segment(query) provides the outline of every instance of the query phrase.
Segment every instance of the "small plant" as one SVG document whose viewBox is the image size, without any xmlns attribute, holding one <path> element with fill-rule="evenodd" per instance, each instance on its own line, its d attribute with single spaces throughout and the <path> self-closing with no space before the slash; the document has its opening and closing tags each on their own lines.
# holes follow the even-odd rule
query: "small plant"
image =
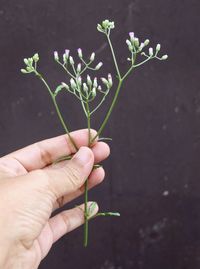
<svg viewBox="0 0 200 269">
<path fill-rule="evenodd" d="M 33 73 L 41 80 L 46 87 L 52 100 L 59 119 L 65 132 L 69 137 L 71 142 L 77 151 L 78 149 L 73 139 L 70 135 L 70 132 L 67 124 L 64 120 L 59 108 L 56 98 L 61 91 L 65 91 L 75 96 L 80 103 L 86 119 L 89 132 L 88 141 L 89 148 L 94 141 L 94 140 L 101 135 L 109 119 L 117 100 L 124 81 L 134 69 L 153 59 L 164 60 L 168 59 L 168 55 L 158 56 L 161 46 L 159 43 L 154 50 L 152 47 L 148 48 L 147 52 L 143 51 L 148 47 L 150 41 L 147 38 L 144 42 L 140 42 L 139 38 L 136 37 L 133 32 L 129 32 L 129 37 L 126 41 L 130 55 L 127 59 L 129 66 L 126 73 L 122 74 L 120 70 L 113 46 L 110 38 L 111 32 L 115 27 L 114 22 L 105 19 L 102 23 L 97 25 L 97 30 L 104 35 L 107 40 L 112 56 L 115 68 L 117 81 L 117 85 L 115 89 L 113 89 L 114 93 L 113 99 L 95 137 L 91 137 L 91 119 L 95 113 L 102 105 L 113 86 L 112 74 L 109 74 L 105 77 L 98 78 L 97 76 L 92 77 L 87 73 L 92 71 L 97 72 L 102 67 L 103 63 L 94 64 L 96 55 L 93 51 L 88 59 L 83 57 L 83 53 L 81 48 L 77 49 L 78 63 L 75 63 L 75 57 L 74 59 L 67 48 L 61 58 L 57 51 L 54 52 L 54 60 L 67 74 L 69 78 L 67 82 L 61 82 L 54 91 L 52 90 L 43 75 L 39 72 L 37 67 L 39 59 L 38 53 L 34 54 L 33 57 L 24 59 L 25 69 L 21 69 L 21 73 L 28 74 Z M 89 213 L 94 209 L 92 204 L 89 209 L 87 208 L 88 196 L 88 180 L 86 180 L 84 197 L 85 207 L 84 214 L 85 218 L 84 229 L 84 246 L 87 246 L 88 242 L 88 229 Z M 95 216 L 120 216 L 120 214 L 116 212 L 99 213 Z M 73 156 L 64 156 L 57 161 L 70 159 Z M 136 57 L 139 55 L 145 58 L 138 62 Z M 94 168 L 99 167 L 96 164 Z M 96 99 L 97 95 L 100 96 Z"/>
</svg>

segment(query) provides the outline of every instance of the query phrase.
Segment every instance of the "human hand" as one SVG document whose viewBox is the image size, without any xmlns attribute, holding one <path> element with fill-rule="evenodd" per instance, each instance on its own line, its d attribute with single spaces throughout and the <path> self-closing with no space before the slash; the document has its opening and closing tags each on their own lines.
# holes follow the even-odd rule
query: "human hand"
<svg viewBox="0 0 200 269">
<path fill-rule="evenodd" d="M 104 177 L 104 171 L 102 167 L 92 170 L 94 163 L 98 163 L 108 157 L 109 153 L 109 148 L 107 144 L 95 141 L 91 148 L 86 147 L 88 142 L 88 130 L 81 130 L 70 133 L 79 148 L 79 150 L 70 161 L 63 161 L 56 164 L 51 164 L 61 156 L 68 155 L 75 153 L 75 149 L 70 142 L 69 138 L 65 135 L 42 141 L 7 155 L 7 156 L 0 158 L 0 229 L 1 233 L 0 244 L 0 268 L 9 269 L 30 269 L 38 268 L 41 261 L 47 254 L 54 243 L 65 234 L 80 226 L 84 221 L 84 205 L 69 210 L 65 210 L 51 218 L 52 212 L 80 195 L 84 192 L 83 184 L 88 176 L 88 185 L 90 189 L 102 181 Z M 98 205 L 91 214 L 94 215 L 98 212 Z M 91 130 L 92 138 L 97 133 Z"/>
</svg>

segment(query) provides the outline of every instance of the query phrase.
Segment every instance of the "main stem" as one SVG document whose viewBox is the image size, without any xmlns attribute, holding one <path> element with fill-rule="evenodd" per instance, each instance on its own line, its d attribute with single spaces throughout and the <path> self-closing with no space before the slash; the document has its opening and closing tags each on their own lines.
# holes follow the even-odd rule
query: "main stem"
<svg viewBox="0 0 200 269">
<path fill-rule="evenodd" d="M 84 246 L 87 247 L 88 243 L 88 178 L 87 178 L 84 185 L 84 221 Z M 90 146 L 91 142 L 91 124 L 90 111 L 88 102 L 87 100 L 86 105 L 87 118 L 88 134 L 88 146 Z"/>
</svg>

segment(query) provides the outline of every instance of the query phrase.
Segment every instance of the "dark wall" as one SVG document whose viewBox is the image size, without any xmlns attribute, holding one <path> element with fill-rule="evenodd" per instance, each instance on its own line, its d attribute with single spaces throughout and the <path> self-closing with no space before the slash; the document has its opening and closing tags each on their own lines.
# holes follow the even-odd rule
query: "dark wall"
<svg viewBox="0 0 200 269">
<path fill-rule="evenodd" d="M 0 146 L 1 155 L 41 139 L 58 135 L 62 131 L 47 93 L 41 84 L 34 77 L 21 75 L 19 71 L 23 64 L 23 58 L 39 51 L 41 58 L 40 69 L 49 76 L 49 81 L 53 86 L 60 82 L 62 75 L 52 59 L 52 51 L 56 49 L 60 51 L 65 49 L 82 47 L 87 55 L 95 49 L 98 59 L 103 59 L 105 66 L 105 72 L 114 70 L 108 49 L 101 34 L 96 32 L 96 23 L 106 18 L 115 19 L 116 28 L 112 36 L 122 69 L 125 70 L 125 40 L 129 31 L 133 30 L 141 38 L 151 38 L 153 45 L 161 41 L 163 53 L 169 53 L 169 60 L 163 63 L 154 61 L 137 70 L 127 81 L 121 94 L 120 100 L 103 135 L 114 138 L 111 144 L 112 156 L 105 163 L 107 174 L 105 182 L 90 194 L 90 198 L 97 200 L 103 210 L 118 210 L 122 213 L 120 218 L 99 219 L 90 224 L 90 242 L 87 250 L 82 247 L 82 228 L 62 238 L 52 249 L 39 268 L 98 269 L 200 269 L 200 92 L 200 53 L 199 24 L 200 4 L 199 0 L 153 0 L 149 1 L 141 0 L 100 0 L 77 1 L 65 0 L 4 1 L 0 0 L 0 131 L 1 135 Z M 80 111 L 74 102 L 69 102 L 68 96 L 62 95 L 59 99 L 59 103 L 73 130 L 84 126 Z M 104 115 L 105 107 L 98 113 L 94 127 L 98 127 L 98 122 Z"/>
</svg>

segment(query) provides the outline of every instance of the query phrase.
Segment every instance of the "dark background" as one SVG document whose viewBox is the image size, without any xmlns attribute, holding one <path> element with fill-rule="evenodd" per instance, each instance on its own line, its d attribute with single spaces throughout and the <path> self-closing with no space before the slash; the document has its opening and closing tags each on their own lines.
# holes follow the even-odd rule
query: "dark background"
<svg viewBox="0 0 200 269">
<path fill-rule="evenodd" d="M 114 141 L 110 143 L 112 151 L 110 159 L 104 163 L 107 174 L 105 182 L 90 194 L 90 198 L 97 200 L 102 210 L 120 210 L 121 218 L 100 218 L 90 223 L 90 241 L 87 250 L 82 247 L 83 229 L 74 231 L 55 244 L 47 258 L 42 262 L 40 269 L 51 268 L 86 269 L 200 269 L 200 88 L 199 24 L 200 4 L 199 0 L 123 0 L 101 0 L 75 1 L 67 0 L 1 1 L 0 6 L 0 149 L 1 155 L 36 141 L 61 134 L 62 130 L 56 116 L 50 99 L 43 86 L 35 77 L 22 75 L 19 70 L 23 67 L 23 59 L 38 51 L 41 57 L 40 70 L 47 75 L 51 85 L 56 86 L 63 78 L 63 74 L 53 61 L 52 52 L 56 49 L 60 52 L 69 47 L 74 52 L 78 47 L 82 47 L 86 56 L 93 50 L 97 52 L 97 59 L 103 59 L 105 66 L 104 70 L 114 72 L 109 49 L 102 34 L 96 32 L 96 24 L 103 19 L 108 18 L 115 20 L 116 24 L 112 37 L 122 70 L 126 69 L 126 47 L 125 40 L 129 31 L 133 30 L 141 39 L 150 38 L 154 46 L 159 41 L 162 45 L 162 52 L 169 54 L 169 60 L 165 62 L 153 61 L 138 69 L 126 82 L 120 96 L 120 100 L 105 131 L 103 136 L 111 136 Z M 76 103 L 63 94 L 59 98 L 59 103 L 73 130 L 85 126 L 79 108 Z M 97 129 L 99 120 L 103 117 L 110 100 L 108 99 L 103 108 L 99 112 L 93 125 Z"/>
</svg>

